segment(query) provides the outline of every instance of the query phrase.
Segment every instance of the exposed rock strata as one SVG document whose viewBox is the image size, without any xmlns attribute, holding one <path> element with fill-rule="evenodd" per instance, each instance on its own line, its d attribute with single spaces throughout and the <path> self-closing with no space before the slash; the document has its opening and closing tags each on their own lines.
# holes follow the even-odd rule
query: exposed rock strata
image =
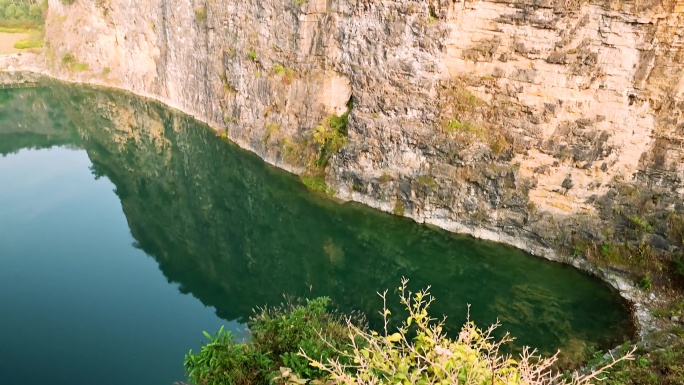
<svg viewBox="0 0 684 385">
<path fill-rule="evenodd" d="M 664 253 L 681 254 L 682 241 L 667 223 L 672 213 L 684 213 L 684 49 L 684 3 L 680 1 L 458 1 L 413 1 L 309 0 L 300 6 L 289 0 L 204 1 L 150 0 L 142 2 L 77 0 L 72 6 L 50 0 L 47 56 L 49 72 L 58 77 L 116 86 L 159 99 L 227 131 L 229 137 L 272 163 L 291 170 L 302 170 L 310 131 L 328 115 L 342 112 L 349 97 L 353 100 L 348 145 L 334 156 L 326 177 L 339 196 L 485 238 L 507 242 L 541 255 L 557 259 L 555 251 L 590 244 L 618 244 L 626 240 Z M 73 63 L 63 61 L 65 53 L 88 65 L 87 71 L 75 72 Z M 635 228 L 635 218 L 650 223 L 652 229 L 644 233 Z"/>
</svg>

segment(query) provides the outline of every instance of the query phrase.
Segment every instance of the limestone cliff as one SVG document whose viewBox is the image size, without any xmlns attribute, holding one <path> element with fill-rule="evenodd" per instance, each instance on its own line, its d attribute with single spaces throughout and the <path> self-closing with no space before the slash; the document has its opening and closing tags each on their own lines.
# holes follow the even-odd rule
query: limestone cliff
<svg viewBox="0 0 684 385">
<path fill-rule="evenodd" d="M 681 254 L 684 231 L 684 4 L 681 0 L 594 1 L 558 0 L 421 1 L 319 0 L 77 0 L 70 6 L 51 0 L 47 25 L 48 45 L 45 51 L 50 74 L 71 79 L 111 85 L 161 100 L 206 121 L 271 163 L 301 172 L 312 156 L 311 131 L 331 114 L 342 114 L 352 100 L 347 144 L 333 156 L 326 177 L 339 196 L 455 230 L 506 242 L 549 257 L 559 250 L 609 259 L 624 251 L 623 241 L 632 242 L 627 252 L 646 261 L 651 253 Z"/>
</svg>

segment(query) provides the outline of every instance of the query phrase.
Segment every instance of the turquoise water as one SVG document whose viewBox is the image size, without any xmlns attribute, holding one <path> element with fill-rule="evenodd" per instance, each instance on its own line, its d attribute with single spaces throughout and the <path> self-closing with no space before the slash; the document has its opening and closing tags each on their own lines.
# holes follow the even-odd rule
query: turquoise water
<svg viewBox="0 0 684 385">
<path fill-rule="evenodd" d="M 437 298 L 433 314 L 448 314 L 451 332 L 458 328 L 471 304 L 471 318 L 482 325 L 501 320 L 502 328 L 517 337 L 516 346 L 531 345 L 550 352 L 558 348 L 576 349 L 586 342 L 608 347 L 632 335 L 627 304 L 601 282 L 574 269 L 537 258 L 510 247 L 452 234 L 353 204 L 340 204 L 308 192 L 293 176 L 270 167 L 255 156 L 217 138 L 206 126 L 155 103 L 124 94 L 56 83 L 48 87 L 25 90 L 0 90 L 0 355 L 1 384 L 169 384 L 183 379 L 182 356 L 191 348 L 199 348 L 203 330 L 214 331 L 223 325 L 244 335 L 244 323 L 255 306 L 279 303 L 284 296 L 330 296 L 341 310 L 364 310 L 375 324 L 381 303 L 374 292 L 398 286 L 401 276 L 409 277 L 414 290 L 429 285 Z"/>
</svg>

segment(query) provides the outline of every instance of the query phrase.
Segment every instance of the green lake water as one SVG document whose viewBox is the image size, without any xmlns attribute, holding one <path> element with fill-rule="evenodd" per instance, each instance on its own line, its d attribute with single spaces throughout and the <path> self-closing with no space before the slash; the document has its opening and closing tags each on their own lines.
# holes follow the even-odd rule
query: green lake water
<svg viewBox="0 0 684 385">
<path fill-rule="evenodd" d="M 329 296 L 342 311 L 360 310 L 370 315 L 370 324 L 378 324 L 376 313 L 383 306 L 375 292 L 399 286 L 401 276 L 410 278 L 413 290 L 430 285 L 437 299 L 432 309 L 435 315 L 446 314 L 452 333 L 465 319 L 469 303 L 471 319 L 484 326 L 499 320 L 502 328 L 516 337 L 515 346 L 530 345 L 549 353 L 559 348 L 575 351 L 585 343 L 609 347 L 633 335 L 627 303 L 600 281 L 569 267 L 533 257 L 512 247 L 445 232 L 354 204 L 340 204 L 307 191 L 296 177 L 269 166 L 259 158 L 217 138 L 205 125 L 156 103 L 122 93 L 53 83 L 38 89 L 0 90 L 0 383 L 30 385 L 152 385 L 184 380 L 182 364 L 184 353 L 200 346 L 203 330 L 213 332 L 222 325 L 245 336 L 244 323 L 255 306 L 280 303 L 284 295 L 306 297 Z"/>
</svg>

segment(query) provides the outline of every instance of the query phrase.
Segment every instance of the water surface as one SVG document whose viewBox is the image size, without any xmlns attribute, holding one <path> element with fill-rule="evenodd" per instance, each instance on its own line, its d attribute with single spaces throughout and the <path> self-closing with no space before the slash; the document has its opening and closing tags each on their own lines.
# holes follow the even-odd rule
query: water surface
<svg viewBox="0 0 684 385">
<path fill-rule="evenodd" d="M 255 306 L 280 303 L 283 294 L 308 297 L 327 295 L 344 311 L 359 310 L 369 313 L 372 324 L 381 304 L 375 292 L 397 287 L 402 276 L 409 277 L 414 290 L 431 284 L 437 300 L 433 314 L 448 314 L 452 331 L 464 321 L 470 303 L 472 320 L 484 325 L 500 320 L 504 329 L 517 337 L 516 345 L 531 345 L 551 352 L 560 347 L 576 348 L 586 342 L 609 346 L 632 334 L 626 303 L 603 283 L 572 268 L 536 258 L 511 247 L 452 234 L 354 204 L 340 204 L 308 192 L 295 177 L 264 164 L 259 158 L 217 138 L 206 126 L 157 104 L 123 93 L 55 84 L 38 89 L 0 90 L 0 358 L 1 383 L 44 384 L 168 384 L 183 379 L 182 354 L 200 344 L 202 330 L 215 331 L 221 324 L 237 331 Z"/>
</svg>

